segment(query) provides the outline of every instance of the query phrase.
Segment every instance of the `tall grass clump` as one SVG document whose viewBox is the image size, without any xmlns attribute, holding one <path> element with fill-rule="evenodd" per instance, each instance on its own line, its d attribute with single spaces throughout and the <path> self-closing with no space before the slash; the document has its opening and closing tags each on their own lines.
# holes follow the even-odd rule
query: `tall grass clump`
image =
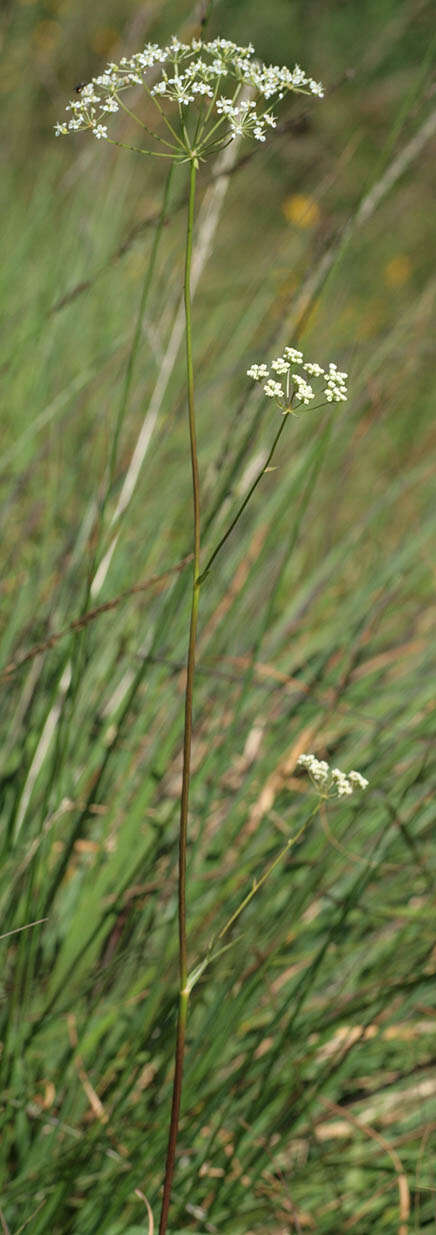
<svg viewBox="0 0 436 1235">
<path fill-rule="evenodd" d="M 39 1235 L 135 1235 L 148 1230 L 249 1235 L 261 1230 L 378 1233 L 432 1229 L 434 1196 L 430 1165 L 436 1098 L 432 1072 L 435 964 L 431 911 L 434 897 L 432 631 L 431 368 L 424 348 L 433 290 L 418 253 L 397 259 L 414 228 L 414 167 L 425 199 L 428 175 L 418 158 L 434 131 L 425 69 L 381 98 L 377 122 L 357 104 L 363 88 L 345 85 L 321 107 L 322 88 L 301 69 L 269 67 L 231 40 L 191 41 L 163 37 L 78 85 L 57 133 L 78 143 L 53 142 L 29 208 L 28 185 L 11 219 L 2 290 L 12 311 L 13 344 L 1 359 L 9 409 L 1 466 L 5 563 L 2 631 L 1 869 L 1 1228 L 12 1235 L 27 1227 Z M 376 104 L 377 66 L 408 30 L 406 7 L 367 67 Z M 331 147 L 345 128 L 343 90 L 359 118 L 332 173 Z M 19 254 L 29 293 L 20 299 L 11 272 Z M 377 158 L 367 137 L 377 130 Z"/>
</svg>

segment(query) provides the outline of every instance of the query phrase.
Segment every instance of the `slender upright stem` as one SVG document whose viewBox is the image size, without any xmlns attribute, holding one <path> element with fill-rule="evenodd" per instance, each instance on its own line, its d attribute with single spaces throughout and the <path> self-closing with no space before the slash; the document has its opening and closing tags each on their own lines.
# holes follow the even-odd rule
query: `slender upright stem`
<svg viewBox="0 0 436 1235">
<path fill-rule="evenodd" d="M 194 401 L 194 375 L 193 370 L 190 285 L 197 162 L 193 156 L 190 171 L 190 186 L 186 244 L 184 294 L 185 310 L 186 358 L 189 427 L 193 498 L 194 550 L 192 597 L 185 697 L 185 716 L 183 750 L 183 769 L 180 811 L 179 840 L 178 924 L 179 930 L 179 1000 L 172 1102 L 164 1185 L 159 1230 L 159 1235 L 166 1235 L 175 1159 L 180 1110 L 184 1060 L 186 1023 L 189 995 L 187 961 L 186 918 L 186 859 L 192 736 L 192 710 L 199 595 L 200 529 L 200 501 Z"/>
</svg>

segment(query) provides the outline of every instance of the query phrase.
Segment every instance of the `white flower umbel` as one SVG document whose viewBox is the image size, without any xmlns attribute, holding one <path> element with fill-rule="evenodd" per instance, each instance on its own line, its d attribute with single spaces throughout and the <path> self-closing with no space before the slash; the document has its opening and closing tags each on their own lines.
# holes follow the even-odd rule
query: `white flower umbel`
<svg viewBox="0 0 436 1235">
<path fill-rule="evenodd" d="M 267 366 L 264 364 L 256 365 L 258 364 L 253 364 L 249 370 L 247 370 L 247 375 L 251 377 L 256 381 L 262 380 L 264 378 L 268 378 L 269 372 Z"/>
<path fill-rule="evenodd" d="M 367 779 L 354 770 L 346 774 L 338 768 L 331 768 L 327 762 L 318 760 L 313 754 L 302 754 L 297 761 L 297 766 L 305 770 L 309 775 L 313 785 L 321 797 L 327 799 L 338 798 L 352 795 L 355 789 L 365 790 L 368 785 Z"/>
<path fill-rule="evenodd" d="M 264 386 L 264 392 L 269 398 L 280 399 L 284 397 L 284 391 L 282 386 L 276 381 L 272 379 L 269 379 Z"/>
<path fill-rule="evenodd" d="M 326 387 L 324 392 L 326 400 L 329 402 L 336 401 L 334 402 L 346 401 L 347 397 L 347 390 L 346 385 L 348 373 L 338 371 L 336 364 L 330 363 L 328 374 L 326 374 Z"/>
<path fill-rule="evenodd" d="M 77 87 L 76 97 L 69 102 L 66 110 L 73 114 L 69 120 L 55 125 L 55 136 L 63 136 L 72 131 L 90 131 L 99 139 L 114 140 L 108 134 L 106 120 L 121 110 L 142 127 L 164 150 L 149 149 L 143 153 L 175 158 L 202 158 L 224 146 L 236 136 L 246 136 L 263 143 L 269 130 L 277 126 L 273 106 L 291 92 L 323 97 L 323 88 L 297 65 L 292 70 L 284 66 L 266 65 L 255 59 L 253 45 L 241 46 L 220 37 L 206 43 L 196 38 L 190 43 L 182 43 L 175 37 L 164 48 L 150 42 L 142 51 L 121 59 L 119 64 L 110 62 L 102 73 L 86 85 Z M 153 131 L 124 101 L 125 92 L 135 87 L 134 108 L 141 112 L 141 99 L 138 106 L 138 86 L 154 105 L 166 129 L 164 136 Z M 149 69 L 154 69 L 154 85 L 148 82 Z M 254 98 L 240 98 L 245 87 Z M 192 109 L 195 113 L 192 124 L 188 121 Z"/>
<path fill-rule="evenodd" d="M 286 346 L 282 356 L 275 357 L 270 363 L 271 370 L 276 374 L 286 379 L 284 385 L 270 378 L 269 367 L 264 363 L 259 364 L 255 363 L 247 370 L 247 375 L 257 382 L 264 381 L 263 391 L 266 396 L 275 400 L 276 404 L 283 414 L 295 414 L 300 406 L 307 406 L 317 398 L 316 408 L 328 403 L 347 401 L 347 374 L 338 370 L 337 365 L 330 361 L 328 371 L 316 362 L 304 361 L 303 353 L 295 348 Z M 316 390 L 307 380 L 307 375 L 316 380 Z"/>
</svg>

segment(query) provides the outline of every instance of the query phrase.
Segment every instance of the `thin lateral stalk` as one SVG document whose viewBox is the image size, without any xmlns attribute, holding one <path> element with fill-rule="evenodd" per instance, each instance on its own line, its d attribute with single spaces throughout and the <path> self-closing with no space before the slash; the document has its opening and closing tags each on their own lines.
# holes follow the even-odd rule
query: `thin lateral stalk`
<svg viewBox="0 0 436 1235">
<path fill-rule="evenodd" d="M 185 715 L 183 749 L 183 767 L 179 833 L 179 872 L 178 895 L 179 959 L 179 974 L 180 984 L 172 1102 L 159 1235 L 166 1233 L 174 1170 L 180 1110 L 184 1060 L 186 1023 L 189 996 L 187 962 L 186 918 L 186 858 L 191 761 L 193 691 L 195 668 L 195 657 L 199 596 L 200 538 L 200 498 L 194 400 L 194 380 L 192 346 L 191 299 L 190 289 L 197 161 L 192 157 L 190 168 L 190 185 L 186 244 L 184 289 L 188 407 L 193 499 L 194 546 L 193 579 L 185 699 Z"/>
<path fill-rule="evenodd" d="M 276 868 L 287 855 L 290 850 L 298 841 L 305 831 L 308 824 L 319 809 L 319 803 L 317 802 L 308 817 L 297 832 L 292 836 L 288 840 L 273 860 L 268 864 L 263 873 L 258 879 L 254 879 L 250 890 L 242 900 L 237 908 L 229 918 L 213 939 L 210 945 L 209 951 L 212 951 L 218 941 L 220 941 L 237 920 L 245 908 L 265 883 Z"/>
<path fill-rule="evenodd" d="M 207 576 L 218 554 L 232 532 L 249 502 L 263 475 L 267 471 L 273 457 L 277 445 L 283 431 L 287 416 L 284 416 L 274 439 L 266 460 L 255 479 L 233 519 L 212 553 L 204 569 L 199 578 L 198 583 L 201 584 Z"/>
</svg>

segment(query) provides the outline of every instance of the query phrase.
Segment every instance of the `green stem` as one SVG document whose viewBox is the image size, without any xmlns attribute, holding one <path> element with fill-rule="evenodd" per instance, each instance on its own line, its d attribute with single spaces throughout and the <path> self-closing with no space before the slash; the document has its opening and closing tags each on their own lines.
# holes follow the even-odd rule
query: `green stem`
<svg viewBox="0 0 436 1235">
<path fill-rule="evenodd" d="M 209 131 L 206 136 L 208 142 L 213 133 L 225 123 L 228 119 L 225 115 L 221 115 L 219 119 L 217 120 Z M 239 83 L 236 88 L 232 97 L 231 101 L 233 106 L 235 104 L 241 91 L 242 87 L 242 83 Z"/>
<path fill-rule="evenodd" d="M 117 92 L 115 96 L 121 108 L 141 127 L 151 136 L 157 141 L 168 147 L 171 151 L 176 152 L 180 147 L 180 143 L 179 141 L 177 147 L 149 128 L 123 101 Z"/>
<path fill-rule="evenodd" d="M 180 145 L 180 138 L 176 131 L 168 119 L 164 110 L 159 103 L 157 96 L 152 94 L 146 82 L 144 80 L 143 83 L 144 89 L 151 101 L 157 109 L 160 115 L 162 120 L 175 139 L 178 145 Z"/>
<path fill-rule="evenodd" d="M 143 155 L 160 158 L 169 158 L 173 160 L 177 160 L 178 155 L 168 152 L 161 152 L 149 150 L 139 147 L 135 147 L 123 142 L 107 137 L 105 140 L 110 144 L 134 153 L 139 153 Z"/>
<path fill-rule="evenodd" d="M 183 769 L 180 811 L 179 842 L 178 924 L 179 930 L 179 1000 L 172 1102 L 163 1194 L 159 1230 L 159 1235 L 166 1233 L 174 1170 L 180 1110 L 185 1047 L 185 1038 L 189 991 L 187 984 L 186 897 L 186 860 L 191 758 L 193 688 L 195 668 L 195 656 L 199 595 L 200 529 L 200 499 L 194 401 L 194 380 L 192 346 L 191 301 L 190 287 L 197 160 L 192 158 L 190 173 L 190 186 L 186 243 L 184 288 L 187 380 L 189 429 L 193 499 L 194 549 L 193 581 L 185 699 L 185 716 L 183 750 Z"/>
<path fill-rule="evenodd" d="M 210 945 L 210 950 L 212 950 L 216 943 L 223 937 L 238 918 L 244 909 L 264 884 L 289 851 L 297 842 L 305 831 L 307 825 L 319 809 L 319 802 L 317 802 L 307 820 L 303 823 L 298 832 L 291 836 L 276 856 L 269 864 L 259 879 L 255 879 L 250 890 L 243 899 L 235 911 L 217 934 Z"/>
<path fill-rule="evenodd" d="M 202 121 L 199 117 L 199 125 L 195 137 L 194 144 L 197 149 L 200 144 L 202 137 L 208 123 L 214 107 L 216 103 L 221 82 L 221 74 L 217 79 L 213 95 L 209 102 L 206 112 Z"/>
<path fill-rule="evenodd" d="M 210 569 L 218 554 L 230 535 L 245 509 L 264 474 L 267 470 L 274 454 L 276 447 L 283 431 L 287 416 L 284 416 L 277 432 L 265 463 L 260 470 L 232 521 L 216 546 L 198 580 L 198 584 L 201 584 L 209 573 Z"/>
</svg>

